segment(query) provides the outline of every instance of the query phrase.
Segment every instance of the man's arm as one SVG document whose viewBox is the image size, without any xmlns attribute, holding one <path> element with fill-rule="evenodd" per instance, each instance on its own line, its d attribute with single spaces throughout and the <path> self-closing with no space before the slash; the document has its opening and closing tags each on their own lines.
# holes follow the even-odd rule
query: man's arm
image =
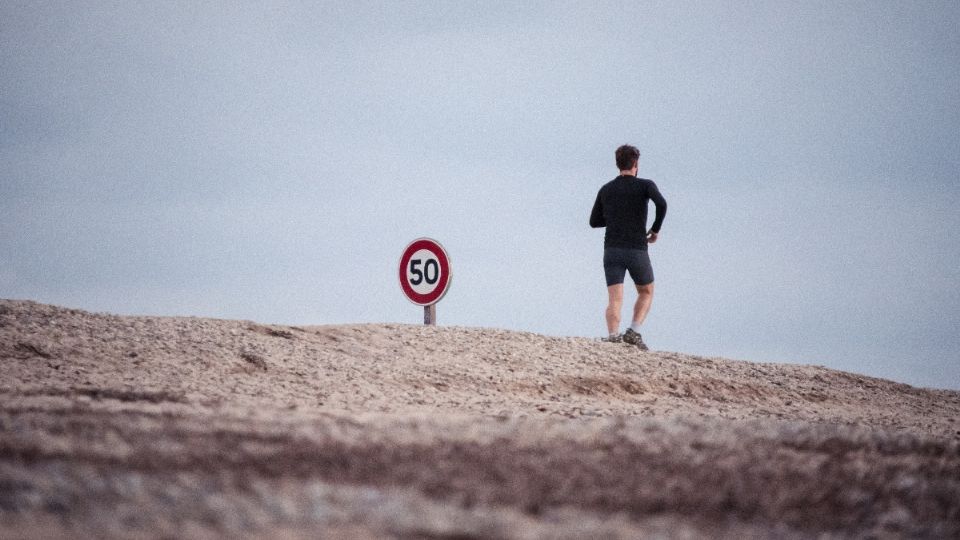
<svg viewBox="0 0 960 540">
<path fill-rule="evenodd" d="M 596 228 L 605 227 L 606 225 L 603 213 L 603 207 L 599 191 L 590 216 L 589 223 L 591 227 Z"/>
<path fill-rule="evenodd" d="M 659 232 L 666 214 L 667 208 L 667 203 L 654 182 L 650 181 L 648 185 L 648 198 L 654 202 L 656 209 L 655 218 L 650 230 L 650 233 L 654 235 L 654 240 Z"/>
</svg>

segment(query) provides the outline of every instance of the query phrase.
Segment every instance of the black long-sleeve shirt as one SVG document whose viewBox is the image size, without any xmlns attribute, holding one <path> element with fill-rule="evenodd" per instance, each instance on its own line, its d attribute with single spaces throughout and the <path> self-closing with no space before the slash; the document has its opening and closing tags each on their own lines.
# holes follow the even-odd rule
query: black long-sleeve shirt
<svg viewBox="0 0 960 540">
<path fill-rule="evenodd" d="M 648 201 L 653 201 L 656 208 L 656 215 L 650 231 L 659 232 L 667 210 L 667 203 L 652 180 L 621 175 L 601 187 L 592 210 L 589 223 L 593 228 L 606 227 L 604 247 L 647 248 L 646 227 Z"/>
</svg>

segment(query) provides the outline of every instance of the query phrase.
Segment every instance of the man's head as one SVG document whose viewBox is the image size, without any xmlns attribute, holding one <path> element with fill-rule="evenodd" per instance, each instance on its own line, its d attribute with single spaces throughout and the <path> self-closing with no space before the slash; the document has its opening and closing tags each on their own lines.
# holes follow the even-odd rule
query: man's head
<svg viewBox="0 0 960 540">
<path fill-rule="evenodd" d="M 615 151 L 616 161 L 617 165 L 620 171 L 631 171 L 636 168 L 640 153 L 636 147 L 629 145 L 622 145 Z"/>
</svg>

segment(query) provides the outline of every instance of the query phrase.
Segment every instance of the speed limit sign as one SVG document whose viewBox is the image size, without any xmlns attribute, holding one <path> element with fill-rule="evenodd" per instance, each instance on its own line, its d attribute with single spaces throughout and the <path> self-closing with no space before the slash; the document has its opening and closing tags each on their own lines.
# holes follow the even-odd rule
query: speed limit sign
<svg viewBox="0 0 960 540">
<path fill-rule="evenodd" d="M 425 307 L 425 324 L 435 324 L 435 305 L 446 293 L 450 284 L 451 272 L 449 258 L 443 247 L 435 240 L 428 238 L 420 238 L 411 242 L 404 250 L 400 259 L 399 270 L 399 277 L 401 288 L 409 300 L 415 304 Z"/>
</svg>

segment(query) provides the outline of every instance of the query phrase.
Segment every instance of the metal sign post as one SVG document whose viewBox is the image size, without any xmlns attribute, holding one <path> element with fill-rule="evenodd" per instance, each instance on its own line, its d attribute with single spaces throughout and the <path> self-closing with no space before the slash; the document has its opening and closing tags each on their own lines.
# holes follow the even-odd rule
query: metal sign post
<svg viewBox="0 0 960 540">
<path fill-rule="evenodd" d="M 451 269 L 448 255 L 444 249 L 437 241 L 427 238 L 419 238 L 410 243 L 405 249 L 400 259 L 399 270 L 399 277 L 401 288 L 409 300 L 413 303 L 424 307 L 424 325 L 436 325 L 436 304 L 447 292 L 451 278 Z"/>
</svg>

